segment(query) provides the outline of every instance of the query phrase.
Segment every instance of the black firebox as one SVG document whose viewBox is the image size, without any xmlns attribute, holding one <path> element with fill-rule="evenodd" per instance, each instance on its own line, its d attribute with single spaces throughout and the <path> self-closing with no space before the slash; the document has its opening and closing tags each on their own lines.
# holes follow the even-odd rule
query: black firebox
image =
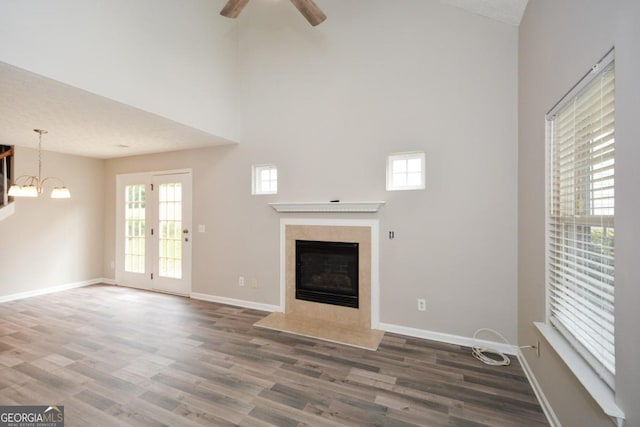
<svg viewBox="0 0 640 427">
<path fill-rule="evenodd" d="M 355 308 L 358 308 L 359 286 L 359 243 L 316 241 L 296 240 L 296 299 Z"/>
</svg>

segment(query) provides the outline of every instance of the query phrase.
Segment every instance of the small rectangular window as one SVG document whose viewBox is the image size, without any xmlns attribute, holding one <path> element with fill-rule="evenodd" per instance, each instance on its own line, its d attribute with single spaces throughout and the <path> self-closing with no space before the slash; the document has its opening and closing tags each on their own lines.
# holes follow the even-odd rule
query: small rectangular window
<svg viewBox="0 0 640 427">
<path fill-rule="evenodd" d="M 252 169 L 252 194 L 256 195 L 271 194 L 277 194 L 277 167 L 272 164 L 266 164 L 264 165 L 254 165 Z"/>
<path fill-rule="evenodd" d="M 424 152 L 410 152 L 406 153 L 398 153 L 388 156 L 387 167 L 387 191 L 404 190 L 416 190 L 425 188 L 425 156 Z"/>
</svg>

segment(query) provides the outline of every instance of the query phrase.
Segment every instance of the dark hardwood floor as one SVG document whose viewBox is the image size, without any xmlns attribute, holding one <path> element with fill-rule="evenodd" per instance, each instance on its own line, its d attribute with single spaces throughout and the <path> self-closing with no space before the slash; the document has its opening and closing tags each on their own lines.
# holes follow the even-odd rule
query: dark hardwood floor
<svg viewBox="0 0 640 427">
<path fill-rule="evenodd" d="M 489 367 L 473 359 L 468 348 L 386 333 L 378 351 L 374 352 L 252 327 L 253 323 L 268 313 L 113 286 L 99 285 L 0 304 L 0 405 L 65 405 L 65 426 L 219 426 L 233 425 L 250 426 L 332 426 L 357 425 L 406 426 L 539 426 L 548 424 L 517 360 L 507 367 Z"/>
</svg>

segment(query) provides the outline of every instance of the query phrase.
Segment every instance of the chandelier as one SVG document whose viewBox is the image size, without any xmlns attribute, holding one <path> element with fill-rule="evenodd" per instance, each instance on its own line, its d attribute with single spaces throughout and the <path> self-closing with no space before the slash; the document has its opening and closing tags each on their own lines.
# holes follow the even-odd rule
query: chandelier
<svg viewBox="0 0 640 427">
<path fill-rule="evenodd" d="M 39 134 L 38 155 L 38 176 L 28 175 L 24 175 L 15 179 L 14 183 L 9 189 L 8 196 L 15 197 L 37 197 L 43 194 L 44 185 L 49 182 L 54 184 L 50 197 L 59 199 L 70 198 L 70 194 L 69 190 L 61 179 L 56 177 L 51 177 L 41 178 L 42 164 L 42 135 L 48 133 L 46 130 L 34 129 L 35 132 Z"/>
</svg>

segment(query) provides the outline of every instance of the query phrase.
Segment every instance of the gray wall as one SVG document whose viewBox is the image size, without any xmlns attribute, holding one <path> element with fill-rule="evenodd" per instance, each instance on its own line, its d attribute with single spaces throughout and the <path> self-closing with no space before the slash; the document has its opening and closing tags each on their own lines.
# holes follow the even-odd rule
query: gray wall
<svg viewBox="0 0 640 427">
<path fill-rule="evenodd" d="M 381 322 L 469 337 L 479 326 L 500 330 L 512 343 L 516 343 L 517 28 L 431 1 L 407 0 L 402 8 L 383 0 L 343 2 L 328 2 L 323 7 L 331 19 L 312 29 L 289 2 L 252 2 L 239 21 L 239 93 L 241 109 L 241 142 L 236 146 L 106 161 L 105 274 L 114 277 L 110 265 L 114 252 L 114 176 L 119 173 L 191 167 L 194 171 L 194 225 L 205 224 L 208 232 L 194 235 L 193 292 L 277 305 L 279 301 L 279 216 L 266 203 L 274 201 L 387 200 L 380 213 L 366 217 L 380 218 L 382 235 L 394 229 L 396 240 L 381 240 Z M 426 191 L 385 192 L 385 163 L 388 153 L 423 149 L 426 153 Z M 275 163 L 279 169 L 279 194 L 275 196 L 251 196 L 250 169 L 253 163 Z M 237 286 L 238 275 L 258 279 L 259 289 Z M 428 312 L 417 312 L 416 298 L 426 298 Z"/>
<path fill-rule="evenodd" d="M 35 199 L 16 199 L 15 214 L 0 222 L 0 297 L 25 292 L 100 278 L 103 272 L 103 198 L 102 190 L 104 163 L 100 160 L 48 152 L 43 152 L 43 176 L 57 176 L 63 179 L 71 192 L 73 198 L 65 200 L 52 200 L 47 194 Z M 16 176 L 37 173 L 37 150 L 20 147 L 16 147 L 15 162 Z"/>
<path fill-rule="evenodd" d="M 640 128 L 638 124 L 640 91 L 640 62 L 638 47 L 640 43 L 640 3 L 634 0 L 609 2 L 576 0 L 531 0 L 528 5 L 520 30 L 519 53 L 519 93 L 518 284 L 518 332 L 520 344 L 530 344 L 539 339 L 542 343 L 541 358 L 526 352 L 528 362 L 563 426 L 611 426 L 610 422 L 532 325 L 532 321 L 543 321 L 545 316 L 544 219 L 545 146 L 544 114 L 612 45 L 616 47 L 616 360 L 616 399 L 626 414 L 628 426 L 640 426 L 640 370 L 637 363 L 640 352 L 640 331 L 638 327 L 637 304 L 640 299 L 637 266 L 640 249 L 640 229 L 637 222 L 640 217 L 640 202 L 637 191 L 640 186 Z"/>
</svg>

